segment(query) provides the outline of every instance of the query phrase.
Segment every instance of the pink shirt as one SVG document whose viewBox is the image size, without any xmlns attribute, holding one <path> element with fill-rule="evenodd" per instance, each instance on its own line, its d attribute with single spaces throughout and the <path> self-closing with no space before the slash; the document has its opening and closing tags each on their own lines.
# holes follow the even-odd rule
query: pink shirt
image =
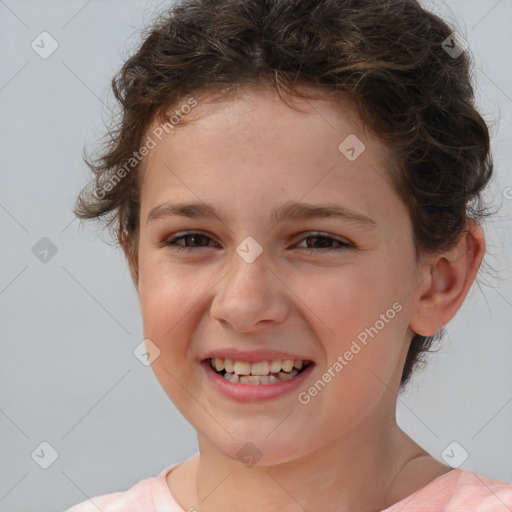
<svg viewBox="0 0 512 512">
<path fill-rule="evenodd" d="M 455 469 L 435 479 L 424 487 L 395 504 L 381 512 L 512 512 L 512 484 L 496 480 L 490 480 L 474 472 L 460 469 Z M 187 510 L 181 508 L 172 495 L 167 485 L 166 475 L 180 464 L 176 464 L 165 469 L 156 477 L 151 477 L 140 481 L 126 491 L 107 494 L 92 498 L 95 504 L 87 500 L 72 507 L 64 512 L 98 512 L 98 509 L 104 512 L 195 512 L 192 506 Z"/>
</svg>

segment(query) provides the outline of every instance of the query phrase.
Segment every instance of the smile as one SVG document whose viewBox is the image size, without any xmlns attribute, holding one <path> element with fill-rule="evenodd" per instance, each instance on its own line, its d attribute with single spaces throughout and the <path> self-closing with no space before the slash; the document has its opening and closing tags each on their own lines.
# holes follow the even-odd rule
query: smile
<svg viewBox="0 0 512 512">
<path fill-rule="evenodd" d="M 279 360 L 277 359 L 250 363 L 245 361 L 235 361 L 230 359 L 210 358 L 209 362 L 211 369 L 228 381 L 239 384 L 258 385 L 266 385 L 280 382 L 292 379 L 303 371 L 312 364 L 312 361 L 294 360 Z"/>
</svg>

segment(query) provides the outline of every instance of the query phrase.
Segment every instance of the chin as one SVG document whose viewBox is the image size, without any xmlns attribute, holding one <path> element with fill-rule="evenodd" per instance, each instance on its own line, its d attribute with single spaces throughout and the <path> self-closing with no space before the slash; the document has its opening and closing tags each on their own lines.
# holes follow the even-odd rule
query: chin
<svg viewBox="0 0 512 512">
<path fill-rule="evenodd" d="M 254 438 L 237 436 L 220 444 L 213 443 L 219 451 L 226 457 L 234 461 L 245 465 L 249 468 L 255 466 L 270 466 L 288 463 L 305 455 L 301 453 L 297 453 L 297 446 L 293 436 L 288 437 L 291 443 L 289 447 L 283 444 L 282 440 L 272 440 L 266 439 L 260 441 Z"/>
</svg>

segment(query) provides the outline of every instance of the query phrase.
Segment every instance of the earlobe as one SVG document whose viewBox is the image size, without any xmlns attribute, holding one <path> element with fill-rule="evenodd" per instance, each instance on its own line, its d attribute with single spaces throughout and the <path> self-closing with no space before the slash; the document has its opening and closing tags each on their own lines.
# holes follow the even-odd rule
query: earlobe
<svg viewBox="0 0 512 512">
<path fill-rule="evenodd" d="M 481 227 L 471 221 L 467 221 L 466 229 L 460 236 L 456 246 L 444 253 L 436 255 L 435 260 L 428 265 L 430 274 L 424 281 L 423 287 L 419 285 L 413 301 L 413 307 L 409 326 L 412 331 L 423 336 L 432 336 L 436 333 L 453 318 L 461 306 L 475 278 L 482 261 L 485 251 L 485 239 Z"/>
</svg>

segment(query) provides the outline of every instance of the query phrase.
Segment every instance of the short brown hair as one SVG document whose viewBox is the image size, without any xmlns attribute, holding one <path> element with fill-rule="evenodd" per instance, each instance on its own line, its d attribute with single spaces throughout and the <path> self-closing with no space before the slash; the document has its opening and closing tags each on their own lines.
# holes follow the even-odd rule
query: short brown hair
<svg viewBox="0 0 512 512">
<path fill-rule="evenodd" d="M 392 149 L 398 163 L 391 177 L 392 184 L 406 205 L 412 221 L 417 258 L 451 248 L 465 229 L 466 220 L 478 221 L 489 213 L 482 203 L 481 194 L 493 172 L 488 127 L 474 105 L 474 95 L 470 77 L 470 57 L 466 51 L 455 57 L 442 46 L 447 39 L 454 47 L 453 29 L 438 16 L 424 9 L 414 0 L 185 0 L 173 5 L 153 22 L 140 47 L 125 63 L 112 80 L 112 90 L 121 107 L 121 118 L 108 130 L 106 144 L 94 161 L 84 152 L 84 161 L 95 174 L 94 180 L 79 194 L 74 212 L 81 219 L 99 218 L 108 214 L 108 227 L 114 226 L 117 238 L 132 261 L 137 260 L 139 219 L 139 163 L 113 187 L 104 187 L 141 146 L 150 124 L 157 114 L 163 119 L 166 112 L 192 93 L 227 91 L 246 85 L 266 86 L 301 96 L 298 90 L 301 84 L 332 92 L 332 101 L 350 101 L 356 108 L 365 124 Z M 429 338 L 414 333 L 403 370 L 401 388 L 407 383 L 414 368 L 423 361 L 422 356 L 444 334 L 443 329 Z M 100 198 L 94 190 L 103 190 Z"/>
</svg>

